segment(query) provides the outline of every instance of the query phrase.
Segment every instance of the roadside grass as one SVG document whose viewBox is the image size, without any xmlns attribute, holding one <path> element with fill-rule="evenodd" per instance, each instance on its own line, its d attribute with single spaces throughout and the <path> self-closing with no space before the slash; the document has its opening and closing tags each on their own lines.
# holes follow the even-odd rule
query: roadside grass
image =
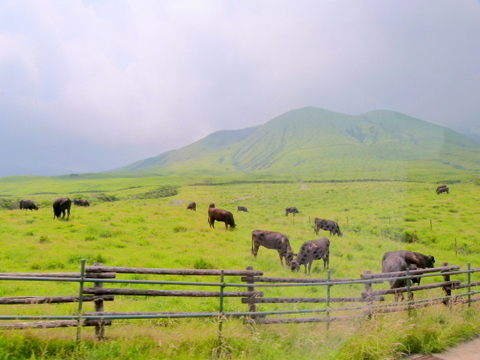
<svg viewBox="0 0 480 360">
<path fill-rule="evenodd" d="M 37 211 L 0 210 L 0 272 L 78 272 L 82 258 L 90 265 L 101 262 L 106 266 L 142 267 L 190 269 L 244 269 L 249 265 L 271 277 L 304 277 L 303 268 L 297 274 L 281 266 L 277 251 L 260 248 L 257 259 L 251 255 L 251 232 L 256 229 L 279 231 L 289 236 L 294 252 L 306 241 L 325 236 L 331 240 L 330 268 L 331 278 L 357 278 L 366 270 L 380 273 L 382 253 L 393 250 L 412 250 L 435 256 L 438 267 L 443 263 L 478 266 L 478 201 L 480 190 L 478 184 L 465 182 L 452 185 L 450 194 L 435 195 L 436 184 L 414 182 L 272 183 L 178 186 L 175 196 L 146 199 L 141 196 L 169 183 L 164 180 L 137 187 L 133 178 L 122 185 L 117 179 L 103 179 L 96 188 L 118 201 L 99 201 L 95 192 L 69 180 L 69 192 L 83 195 L 93 204 L 87 208 L 73 206 L 69 220 L 53 220 L 52 201 L 64 193 L 40 194 L 37 186 L 13 188 L 12 183 L 8 184 L 11 198 L 31 198 L 44 205 Z M 386 359 L 414 351 L 436 351 L 480 333 L 476 314 L 460 309 L 453 311 L 435 307 L 431 310 L 425 309 L 410 318 L 404 313 L 380 316 L 371 321 L 331 324 L 327 334 L 325 324 L 280 325 L 251 327 L 235 320 L 225 322 L 225 347 L 218 347 L 218 324 L 212 320 L 115 321 L 113 326 L 106 329 L 108 340 L 102 344 L 94 340 L 91 329 L 84 329 L 84 345 L 74 347 L 75 329 L 0 331 L 0 360 L 11 354 L 15 358 L 62 359 L 209 358 L 214 356 L 239 359 L 271 359 L 293 354 L 299 359 L 315 358 L 320 352 L 323 359 Z M 119 297 L 105 304 L 106 311 L 171 311 L 210 311 L 218 309 L 218 299 L 136 298 Z M 0 288 L 1 297 L 37 295 L 76 295 L 78 284 L 11 282 L 3 281 Z M 226 230 L 223 223 L 217 223 L 213 230 L 207 224 L 207 208 L 210 203 L 233 212 L 237 226 L 233 231 Z M 315 216 L 338 221 L 344 237 L 333 237 L 324 230 L 315 236 L 313 225 Z M 76 306 L 62 304 L 35 306 L 35 314 L 61 315 L 76 312 Z M 286 288 L 272 291 L 280 296 L 324 296 L 325 289 Z M 31 306 L 2 306 L 2 314 L 31 314 Z M 225 311 L 247 310 L 238 299 L 227 299 Z M 360 287 L 352 285 L 342 289 L 333 289 L 333 296 L 362 292 Z M 326 278 L 322 262 L 316 261 L 310 277 Z M 285 216 L 284 208 L 295 205 L 301 212 L 295 216 Z M 197 212 L 185 209 L 190 201 L 197 201 Z M 128 278 L 155 279 L 151 276 L 128 275 Z M 246 206 L 250 212 L 236 212 L 239 205 Z M 56 187 L 41 180 L 48 192 Z M 264 309 L 272 310 L 284 308 L 277 304 Z M 179 281 L 178 277 L 168 276 L 161 279 Z M 215 282 L 220 279 L 206 278 Z"/>
<path fill-rule="evenodd" d="M 92 359 L 103 360 L 115 358 L 119 360 L 142 359 L 240 359 L 244 360 L 285 358 L 294 353 L 296 359 L 305 360 L 315 358 L 330 360 L 363 360 L 376 359 L 380 360 L 399 359 L 408 354 L 420 352 L 429 353 L 440 352 L 459 342 L 469 340 L 480 332 L 478 307 L 470 309 L 460 308 L 453 312 L 444 307 L 437 306 L 416 311 L 409 317 L 406 312 L 379 316 L 366 321 L 331 323 L 328 332 L 325 324 L 293 324 L 262 326 L 245 325 L 240 321 L 232 320 L 227 323 L 221 341 L 218 336 L 218 325 L 214 320 L 200 321 L 196 320 L 174 321 L 150 321 L 139 324 L 135 321 L 126 321 L 108 328 L 108 338 L 101 342 L 96 341 L 91 333 L 85 331 L 82 342 L 77 346 L 73 340 L 76 329 L 29 330 L 21 332 L 0 333 L 0 359 Z"/>
</svg>

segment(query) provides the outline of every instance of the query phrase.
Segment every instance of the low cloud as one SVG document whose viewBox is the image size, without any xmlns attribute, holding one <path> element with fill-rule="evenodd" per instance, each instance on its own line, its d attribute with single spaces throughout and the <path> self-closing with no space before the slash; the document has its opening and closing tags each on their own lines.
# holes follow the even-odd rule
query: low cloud
<svg viewBox="0 0 480 360">
<path fill-rule="evenodd" d="M 394 110 L 434 123 L 460 130 L 472 128 L 478 121 L 472 114 L 479 114 L 480 72 L 480 4 L 476 1 L 441 2 L 429 0 L 420 3 L 391 0 L 376 2 L 358 0 L 346 1 L 259 1 L 251 2 L 213 1 L 117 1 L 113 2 L 73 1 L 68 2 L 19 0 L 0 4 L 0 115 L 15 137 L 25 134 L 48 139 L 69 138 L 69 146 L 56 150 L 51 144 L 35 145 L 50 148 L 48 163 L 61 165 L 68 159 L 70 170 L 102 171 L 187 145 L 217 130 L 238 129 L 261 124 L 293 108 L 315 106 L 344 113 L 357 114 L 376 109 Z M 24 145 L 17 148 L 17 165 L 48 162 L 24 140 L 14 139 L 2 145 L 2 152 L 20 140 Z M 82 150 L 83 159 L 74 152 Z M 22 127 L 36 130 L 23 132 Z"/>
</svg>

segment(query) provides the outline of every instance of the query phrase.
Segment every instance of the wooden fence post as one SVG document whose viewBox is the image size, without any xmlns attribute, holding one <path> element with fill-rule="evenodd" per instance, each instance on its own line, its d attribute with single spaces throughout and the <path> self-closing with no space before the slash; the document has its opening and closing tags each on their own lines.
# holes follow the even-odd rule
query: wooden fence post
<svg viewBox="0 0 480 360">
<path fill-rule="evenodd" d="M 467 276 L 468 286 L 468 307 L 471 307 L 471 273 L 471 265 L 472 264 L 468 263 L 468 272 Z"/>
<path fill-rule="evenodd" d="M 446 296 L 451 296 L 452 291 L 451 290 L 451 286 L 449 285 L 441 288 L 444 290 Z M 446 273 L 448 272 L 446 271 L 442 271 L 441 273 L 445 275 L 443 275 L 443 279 L 445 282 L 449 282 L 450 280 L 450 275 Z M 442 301 L 444 305 L 449 305 L 449 306 L 453 304 L 452 298 L 448 298 L 450 299 L 445 299 Z M 443 262 L 442 265 L 444 267 L 448 266 L 448 264 L 447 262 Z"/>
<path fill-rule="evenodd" d="M 411 316 L 412 306 L 413 297 L 413 293 L 410 288 L 412 284 L 411 279 L 410 266 L 407 266 L 406 271 L 406 275 L 407 277 L 406 282 L 408 301 L 408 314 L 409 318 Z M 416 269 L 416 266 L 414 266 L 414 269 Z"/>
<path fill-rule="evenodd" d="M 326 313 L 327 317 L 327 324 L 326 328 L 328 334 L 329 333 L 330 327 L 330 306 L 331 290 L 331 286 L 333 285 L 330 285 L 331 275 L 330 270 L 327 270 L 327 279 L 328 283 L 327 288 L 327 301 L 326 305 L 327 309 Z"/>
<path fill-rule="evenodd" d="M 248 311 L 251 312 L 256 312 L 256 305 L 254 301 L 253 303 L 254 295 L 252 295 L 247 299 L 248 303 Z M 247 280 L 245 280 L 247 284 L 254 284 L 254 276 L 252 275 L 248 275 L 244 278 Z M 249 286 L 248 288 L 247 286 L 247 291 L 252 292 L 256 291 L 254 286 Z M 249 321 L 250 323 L 254 323 L 256 317 L 251 315 L 249 317 Z M 249 266 L 245 269 L 248 270 L 254 270 L 253 266 Z"/>
<path fill-rule="evenodd" d="M 368 307 L 366 311 L 365 310 L 365 315 L 369 320 L 372 316 L 372 308 L 373 302 L 370 300 L 371 296 L 372 289 L 372 285 L 370 282 L 366 282 L 365 285 L 365 292 L 367 295 L 367 303 L 366 303 Z M 372 279 L 371 272 L 372 271 L 364 271 L 363 275 L 360 277 L 364 280 L 367 280 Z"/>
<path fill-rule="evenodd" d="M 95 326 L 95 334 L 97 339 L 99 340 L 103 340 L 105 335 L 104 331 L 105 329 L 104 322 L 103 320 L 99 320 Z M 104 302 L 102 298 L 98 299 L 94 301 L 95 308 L 95 312 L 103 312 L 104 310 Z M 94 288 L 103 288 L 104 284 L 103 282 L 94 282 Z M 101 263 L 97 263 L 93 265 L 96 266 L 102 266 L 102 264 Z"/>
</svg>

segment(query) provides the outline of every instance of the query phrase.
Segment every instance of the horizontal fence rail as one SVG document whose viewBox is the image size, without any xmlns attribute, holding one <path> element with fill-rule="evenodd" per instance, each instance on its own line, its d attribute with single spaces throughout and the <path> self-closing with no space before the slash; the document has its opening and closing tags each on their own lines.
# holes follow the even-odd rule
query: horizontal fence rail
<svg viewBox="0 0 480 360">
<path fill-rule="evenodd" d="M 459 265 L 449 266 L 445 262 L 442 267 L 382 274 L 366 271 L 357 279 L 331 279 L 329 270 L 324 278 L 294 278 L 264 277 L 262 272 L 249 267 L 245 270 L 185 269 L 134 268 L 130 267 L 106 267 L 98 264 L 86 267 L 82 260 L 81 272 L 74 273 L 0 273 L 0 281 L 41 281 L 69 282 L 78 284 L 78 294 L 65 296 L 21 296 L 0 298 L 0 305 L 33 305 L 78 303 L 78 310 L 75 315 L 56 316 L 52 315 L 0 315 L 0 329 L 77 327 L 77 341 L 82 327 L 94 326 L 97 339 L 104 339 L 105 326 L 111 325 L 113 320 L 134 319 L 216 318 L 219 324 L 220 335 L 223 321 L 228 318 L 244 318 L 248 323 L 263 324 L 308 323 L 314 322 L 325 323 L 371 317 L 378 314 L 415 309 L 440 304 L 451 306 L 465 303 L 469 305 L 480 300 L 480 291 L 473 290 L 480 285 L 480 281 L 472 281 L 472 276 L 480 272 L 480 268 L 471 268 L 469 264 L 467 270 L 461 270 Z M 122 302 L 124 297 L 151 297 L 218 298 L 218 307 L 214 306 L 210 311 L 176 311 L 172 308 L 167 311 L 155 311 L 147 312 L 105 311 L 105 302 Z M 122 279 L 117 277 L 128 274 L 135 275 L 193 277 L 200 279 L 204 277 L 218 277 L 219 281 L 187 281 Z M 240 298 L 239 305 L 249 307 L 244 311 L 226 309 L 224 300 L 228 298 Z M 390 290 L 388 280 L 405 279 L 406 286 Z M 413 286 L 411 282 L 415 278 L 425 278 L 426 284 Z M 86 302 L 95 304 L 93 311 L 85 311 L 83 306 Z M 408 301 L 397 301 L 396 297 L 404 293 L 408 294 Z M 225 280 L 233 277 L 240 277 L 240 283 Z M 421 291 L 423 298 L 413 299 L 415 293 Z M 178 290 L 183 287 L 196 287 L 195 290 Z M 457 279 L 451 277 L 467 278 L 467 282 Z M 268 310 L 268 306 L 276 306 L 275 310 Z M 176 289 L 157 289 L 164 286 Z M 395 294 L 395 300 L 386 296 Z M 15 323 L 4 323 L 7 319 Z M 439 296 L 438 289 L 445 295 Z M 279 311 L 278 306 L 286 307 Z M 280 296 L 279 291 L 286 295 Z"/>
</svg>

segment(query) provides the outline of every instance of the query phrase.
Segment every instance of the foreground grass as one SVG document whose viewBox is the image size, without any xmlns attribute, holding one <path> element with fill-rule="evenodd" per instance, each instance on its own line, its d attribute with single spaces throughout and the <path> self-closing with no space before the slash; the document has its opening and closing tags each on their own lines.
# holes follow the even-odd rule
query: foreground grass
<svg viewBox="0 0 480 360">
<path fill-rule="evenodd" d="M 149 323 L 116 325 L 108 331 L 110 335 L 104 342 L 98 342 L 86 333 L 80 345 L 73 340 L 75 329 L 51 330 L 40 330 L 10 333 L 0 333 L 0 359 L 76 359 L 106 360 L 115 358 L 119 360 L 146 359 L 243 359 L 247 360 L 262 359 L 281 359 L 293 357 L 300 360 L 314 359 L 337 360 L 349 359 L 356 360 L 377 360 L 397 359 L 411 353 L 438 353 L 460 342 L 471 339 L 480 333 L 480 316 L 477 308 L 456 308 L 453 312 L 442 306 L 415 311 L 410 317 L 405 313 L 392 314 L 358 322 L 338 323 L 331 324 L 328 331 L 325 324 L 316 324 L 255 326 L 245 325 L 238 321 L 227 321 L 221 342 L 218 336 L 218 325 L 214 322 L 206 322 L 188 321 L 177 324 L 162 325 Z"/>
</svg>

